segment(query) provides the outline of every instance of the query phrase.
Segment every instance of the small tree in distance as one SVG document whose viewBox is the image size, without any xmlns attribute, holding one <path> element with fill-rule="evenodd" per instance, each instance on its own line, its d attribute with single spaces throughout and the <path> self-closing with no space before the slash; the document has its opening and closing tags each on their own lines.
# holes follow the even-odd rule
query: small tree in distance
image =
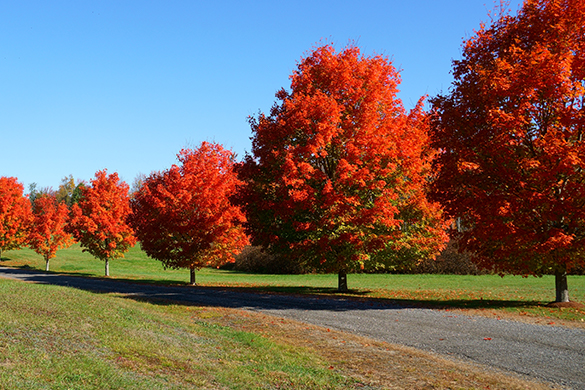
<svg viewBox="0 0 585 390">
<path fill-rule="evenodd" d="M 25 245 L 28 233 L 29 225 L 32 217 L 31 210 L 31 205 L 29 201 L 23 194 L 24 186 L 13 177 L 0 177 L 0 259 L 3 251 L 18 249 Z"/>
<path fill-rule="evenodd" d="M 28 238 L 28 244 L 34 251 L 43 256 L 46 263 L 46 271 L 49 271 L 49 263 L 50 259 L 56 256 L 56 251 L 71 246 L 74 241 L 72 235 L 66 231 L 69 220 L 69 209 L 64 202 L 58 203 L 55 195 L 40 195 L 35 200 L 33 204 L 33 218 Z"/>
<path fill-rule="evenodd" d="M 107 170 L 97 171 L 95 178 L 90 181 L 91 186 L 79 186 L 81 198 L 78 202 L 73 204 L 72 209 L 71 231 L 84 249 L 98 259 L 105 261 L 105 275 L 109 277 L 109 260 L 122 257 L 136 242 L 133 232 L 127 221 L 131 212 L 128 194 L 129 187 L 126 183 L 120 180 L 117 173 L 107 174 Z"/>
<path fill-rule="evenodd" d="M 195 285 L 195 270 L 204 266 L 215 266 L 234 260 L 233 255 L 239 252 L 249 241 L 240 225 L 245 219 L 240 209 L 232 204 L 229 198 L 234 192 L 238 181 L 233 170 L 234 156 L 220 145 L 204 142 L 195 150 L 185 149 L 178 154 L 180 165 L 173 165 L 169 170 L 152 174 L 143 180 L 142 184 L 134 194 L 132 201 L 132 224 L 143 249 L 149 257 L 160 260 L 166 268 L 188 268 L 190 272 L 190 284 Z"/>
<path fill-rule="evenodd" d="M 86 183 L 84 181 L 80 181 L 76 186 L 72 193 L 71 198 L 71 202 L 69 206 L 72 207 L 74 203 L 75 204 L 79 202 L 81 198 L 83 189 L 86 187 Z"/>
<path fill-rule="evenodd" d="M 58 203 L 65 203 L 70 208 L 72 204 L 72 196 L 74 191 L 76 187 L 75 182 L 72 174 L 63 178 L 55 194 Z"/>
<path fill-rule="evenodd" d="M 454 61 L 454 82 L 449 93 L 432 99 L 435 114 L 432 126 L 433 145 L 441 150 L 437 165 L 438 177 L 434 184 L 435 199 L 439 200 L 451 216 L 461 218 L 464 226 L 459 243 L 461 249 L 469 251 L 478 265 L 504 273 L 539 276 L 550 273 L 556 276 L 556 302 L 569 302 L 567 273 L 572 267 L 585 266 L 585 83 L 585 0 L 527 0 L 516 16 L 504 15 L 489 26 L 484 26 L 464 44 L 462 60 Z"/>
<path fill-rule="evenodd" d="M 399 263 L 415 263 L 426 257 L 433 257 L 443 248 L 446 240 L 439 204 L 426 200 L 426 189 L 433 153 L 428 144 L 426 117 L 422 111 L 422 100 L 410 113 L 406 113 L 397 95 L 400 78 L 396 70 L 386 58 L 381 56 L 364 57 L 356 46 L 350 46 L 337 53 L 330 44 L 317 48 L 301 61 L 291 77 L 291 91 L 280 90 L 276 96 L 278 100 L 269 116 L 262 114 L 250 120 L 253 133 L 252 155 L 247 157 L 240 170 L 244 183 L 237 198 L 247 211 L 248 227 L 253 243 L 294 261 L 302 261 L 310 267 L 339 274 L 339 291 L 347 291 L 347 273 L 364 269 L 392 269 Z"/>
<path fill-rule="evenodd" d="M 28 196 L 29 200 L 31 203 L 31 205 L 34 205 L 35 200 L 40 197 L 43 196 L 53 196 L 55 195 L 55 191 L 50 187 L 46 187 L 38 188 L 38 186 L 36 182 L 32 182 L 34 183 L 29 184 L 29 189 Z"/>
</svg>

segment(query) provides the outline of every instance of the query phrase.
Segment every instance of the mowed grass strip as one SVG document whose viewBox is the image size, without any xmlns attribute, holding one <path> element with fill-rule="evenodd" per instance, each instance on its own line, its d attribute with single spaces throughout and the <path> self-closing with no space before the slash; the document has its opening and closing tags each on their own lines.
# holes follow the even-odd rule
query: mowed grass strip
<svg viewBox="0 0 585 390">
<path fill-rule="evenodd" d="M 536 320 L 546 324 L 559 324 L 558 320 L 566 321 L 573 326 L 585 326 L 585 310 L 577 308 L 551 308 L 546 305 L 554 300 L 554 276 L 533 277 L 486 275 L 476 276 L 454 275 L 401 275 L 379 274 L 353 274 L 348 277 L 350 296 L 366 299 L 387 299 L 404 303 L 448 309 L 460 309 L 491 316 L 515 317 L 524 320 Z M 248 290 L 302 294 L 324 294 L 337 295 L 337 276 L 329 274 L 289 275 L 266 275 L 205 268 L 197 272 L 197 283 L 201 286 L 238 288 Z M 147 257 L 137 244 L 125 257 L 110 262 L 111 278 L 161 284 L 188 284 L 188 270 L 164 269 L 161 263 Z M 102 278 L 104 263 L 83 252 L 78 244 L 57 252 L 57 258 L 51 260 L 51 271 L 56 272 Z M 0 265 L 31 268 L 44 271 L 44 259 L 32 250 L 26 248 L 21 250 L 5 252 Z M 585 276 L 568 276 L 571 301 L 585 303 Z"/>
<path fill-rule="evenodd" d="M 188 306 L 159 301 L 151 302 L 136 300 L 114 294 L 102 294 L 64 287 L 0 279 L 0 389 L 352 389 L 359 388 L 382 389 L 393 388 L 416 389 L 551 389 L 550 385 L 532 381 L 484 367 L 447 359 L 427 353 L 261 314 L 229 309 Z"/>
</svg>

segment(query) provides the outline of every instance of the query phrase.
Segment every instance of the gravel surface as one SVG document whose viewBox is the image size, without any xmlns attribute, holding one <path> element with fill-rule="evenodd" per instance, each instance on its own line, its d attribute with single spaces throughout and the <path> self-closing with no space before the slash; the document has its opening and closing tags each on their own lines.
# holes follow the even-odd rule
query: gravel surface
<svg viewBox="0 0 585 390">
<path fill-rule="evenodd" d="M 112 280 L 87 278 L 0 267 L 0 276 L 28 281 L 66 286 L 95 291 L 115 292 L 138 297 L 174 300 L 202 306 L 217 306 L 256 311 L 357 334 L 390 343 L 404 345 L 471 361 L 562 385 L 572 389 L 585 389 L 585 330 L 553 326 L 539 325 L 475 316 L 460 315 L 447 311 L 407 307 L 339 298 L 303 297 L 285 295 L 245 293 L 213 288 L 156 286 L 121 282 Z"/>
</svg>

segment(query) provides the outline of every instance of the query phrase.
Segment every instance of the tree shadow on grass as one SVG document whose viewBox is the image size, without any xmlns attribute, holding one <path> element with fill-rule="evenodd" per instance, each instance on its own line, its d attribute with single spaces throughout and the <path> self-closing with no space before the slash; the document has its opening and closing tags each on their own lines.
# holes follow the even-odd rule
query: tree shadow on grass
<svg viewBox="0 0 585 390">
<path fill-rule="evenodd" d="M 526 310 L 546 307 L 547 302 L 537 301 L 465 299 L 447 300 L 376 298 L 367 296 L 372 291 L 364 290 L 350 290 L 342 294 L 335 288 L 327 287 L 293 286 L 284 287 L 272 286 L 255 287 L 207 286 L 190 286 L 184 282 L 184 288 L 192 288 L 211 294 L 215 292 L 222 292 L 296 297 L 301 299 L 314 300 L 325 303 L 328 301 L 332 303 L 331 310 L 337 310 L 336 305 L 341 302 L 354 309 L 361 310 L 388 309 L 386 308 L 398 309 L 419 308 L 424 309 L 447 310 L 464 309 L 487 310 L 518 309 Z M 135 296 L 128 296 L 128 298 L 164 305 L 176 305 L 177 301 L 172 299 L 150 298 Z M 323 309 L 322 305 L 317 305 L 312 309 L 316 310 Z M 180 302 L 189 305 L 194 305 L 188 302 Z M 174 286 L 181 286 L 175 282 Z M 160 284 L 158 280 L 156 284 Z"/>
<path fill-rule="evenodd" d="M 84 272 L 77 270 L 62 270 L 56 271 L 52 270 L 46 271 L 38 267 L 34 267 L 27 264 L 23 265 L 4 265 L 0 260 L 0 265 L 14 269 L 19 269 L 25 271 L 37 272 L 54 275 L 64 275 L 74 277 L 82 277 L 102 280 L 117 281 L 127 283 L 168 286 L 187 286 L 189 283 L 170 280 L 151 279 L 149 278 L 142 279 L 118 277 L 114 275 L 109 277 L 97 275 L 94 273 Z M 11 259 L 4 257 L 2 261 Z"/>
<path fill-rule="evenodd" d="M 425 309 L 434 310 L 465 310 L 473 309 L 482 311 L 511 309 L 519 313 L 533 309 L 546 308 L 547 303 L 539 301 L 479 300 L 474 299 L 466 300 L 428 300 L 406 299 L 393 299 L 341 296 L 332 293 L 321 295 L 323 289 L 298 288 L 296 293 L 288 293 L 289 289 L 284 292 L 275 294 L 303 299 L 313 302 L 302 306 L 298 302 L 281 305 L 277 303 L 274 307 L 270 301 L 265 304 L 254 304 L 250 305 L 257 309 L 300 309 L 312 311 L 326 310 L 335 311 L 358 310 L 356 311 L 383 310 Z M 121 295 L 122 298 L 164 306 L 170 306 L 179 304 L 187 306 L 204 307 L 222 307 L 248 309 L 248 305 L 233 304 L 209 304 L 202 302 L 195 302 L 157 297 L 150 297 L 130 295 Z M 213 295 L 214 290 L 232 293 L 247 293 L 265 295 L 270 295 L 275 293 L 256 289 L 205 287 L 198 287 Z M 336 291 L 335 289 L 325 289 L 325 292 Z M 314 293 L 306 293 L 306 291 L 314 291 Z M 315 303 L 315 299 L 319 299 L 319 303 Z"/>
<path fill-rule="evenodd" d="M 43 272 L 27 265 L 19 267 L 10 267 L 3 271 L 6 275 L 24 273 L 23 280 L 47 284 L 52 284 L 78 288 L 90 291 L 108 293 L 117 293 L 128 298 L 160 304 L 186 304 L 192 306 L 211 306 L 236 308 L 273 309 L 331 310 L 335 311 L 356 310 L 397 310 L 409 308 L 448 309 L 525 309 L 542 308 L 548 304 L 540 301 L 461 299 L 450 300 L 428 299 L 417 299 L 375 298 L 366 296 L 372 291 L 364 290 L 351 290 L 342 294 L 332 287 L 290 286 L 190 286 L 184 282 L 144 279 L 116 278 L 99 277 L 78 272 Z"/>
<path fill-rule="evenodd" d="M 301 286 L 271 286 L 267 285 L 259 286 L 233 286 L 227 285 L 225 286 L 206 286 L 201 288 L 219 288 L 234 291 L 265 293 L 284 294 L 292 295 L 323 296 L 340 298 L 345 297 L 365 297 L 372 292 L 368 290 L 355 290 L 351 289 L 344 293 L 340 293 L 337 288 L 329 287 Z"/>
<path fill-rule="evenodd" d="M 86 273 L 78 271 L 59 271 L 59 272 L 48 270 L 50 271 L 46 271 L 26 264 L 24 265 L 17 266 L 15 265 L 11 265 L 8 267 L 28 271 L 41 272 L 49 274 L 56 274 L 54 275 L 63 274 L 73 276 L 88 277 L 92 277 L 95 275 L 88 273 Z"/>
<path fill-rule="evenodd" d="M 113 275 L 108 277 L 101 275 L 97 275 L 90 273 L 85 273 L 77 271 L 63 271 L 61 270 L 57 272 L 49 271 L 51 273 L 58 275 L 65 275 L 74 277 L 79 276 L 99 280 L 144 285 L 159 286 L 163 286 L 167 287 L 174 286 L 178 287 L 183 286 L 187 287 L 189 283 L 172 280 L 165 280 L 145 278 L 144 279 L 130 278 L 120 277 Z"/>
<path fill-rule="evenodd" d="M 221 287 L 199 287 L 210 289 L 219 289 L 237 292 L 254 293 L 261 293 L 291 295 L 310 298 L 311 297 L 359 302 L 366 304 L 378 304 L 404 307 L 409 308 L 452 309 L 476 309 L 480 310 L 513 308 L 518 309 L 527 309 L 544 307 L 549 303 L 535 300 L 473 299 L 442 299 L 388 298 L 370 297 L 372 290 L 362 289 L 350 290 L 346 292 L 340 293 L 337 288 L 327 287 L 297 286 L 245 286 L 239 287 L 223 286 Z"/>
</svg>

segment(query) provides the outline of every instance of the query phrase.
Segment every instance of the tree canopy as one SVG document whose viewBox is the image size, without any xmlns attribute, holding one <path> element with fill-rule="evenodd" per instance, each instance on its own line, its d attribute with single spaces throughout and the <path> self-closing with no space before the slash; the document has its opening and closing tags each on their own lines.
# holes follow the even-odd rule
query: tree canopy
<svg viewBox="0 0 585 390">
<path fill-rule="evenodd" d="M 31 216 L 31 205 L 29 201 L 23 194 L 24 190 L 24 186 L 13 177 L 0 177 L 0 259 L 3 251 L 18 249 L 26 243 Z"/>
<path fill-rule="evenodd" d="M 72 198 L 74 192 L 76 187 L 75 181 L 72 174 L 63 178 L 55 194 L 58 203 L 65 203 L 69 207 L 71 207 L 73 203 Z"/>
<path fill-rule="evenodd" d="M 90 180 L 90 186 L 78 186 L 81 197 L 78 203 L 73 203 L 72 210 L 71 230 L 75 237 L 80 243 L 83 249 L 97 258 L 105 261 L 105 275 L 109 277 L 109 260 L 122 257 L 136 242 L 132 229 L 128 223 L 128 219 L 131 212 L 128 194 L 129 188 L 127 184 L 120 180 L 117 173 L 108 174 L 106 170 L 96 172 L 94 179 Z"/>
<path fill-rule="evenodd" d="M 49 271 L 49 262 L 51 258 L 55 257 L 58 249 L 66 248 L 72 245 L 74 241 L 72 235 L 66 231 L 69 221 L 69 209 L 64 202 L 58 202 L 56 195 L 42 194 L 37 196 L 33 203 L 33 217 L 27 242 L 30 247 L 36 252 L 44 257 L 46 264 L 46 271 Z"/>
<path fill-rule="evenodd" d="M 132 203 L 133 212 L 132 223 L 142 247 L 148 256 L 161 261 L 165 267 L 190 269 L 191 283 L 195 285 L 195 269 L 204 266 L 215 266 L 234 260 L 233 255 L 239 252 L 249 242 L 240 224 L 246 220 L 241 209 L 229 201 L 239 182 L 233 170 L 234 162 L 233 153 L 224 149 L 221 145 L 204 142 L 196 150 L 184 149 L 178 155 L 179 165 L 174 165 L 166 171 L 153 173 L 144 180 L 133 196 Z"/>
<path fill-rule="evenodd" d="M 568 301 L 566 274 L 573 267 L 585 264 L 583 253 L 585 242 L 585 109 L 583 105 L 585 88 L 585 0 L 527 0 L 517 15 L 504 15 L 487 26 L 483 26 L 464 45 L 462 59 L 453 63 L 454 82 L 448 94 L 438 96 L 431 100 L 436 114 L 432 124 L 433 145 L 440 150 L 437 166 L 438 177 L 434 185 L 435 198 L 441 202 L 451 217 L 460 217 L 463 223 L 460 244 L 461 248 L 472 252 L 478 265 L 501 272 L 528 275 L 554 273 L 557 277 L 557 301 Z"/>
<path fill-rule="evenodd" d="M 339 273 L 339 290 L 347 289 L 346 276 L 348 272 L 363 269 L 391 269 L 399 263 L 414 262 L 437 253 L 446 241 L 439 205 L 426 199 L 426 186 L 430 173 L 430 163 L 434 155 L 428 144 L 426 117 L 422 110 L 422 101 L 408 114 L 397 96 L 400 77 L 388 59 L 382 56 L 363 57 L 358 47 L 351 45 L 337 53 L 331 45 L 322 45 L 301 60 L 291 77 L 290 92 L 282 89 L 276 94 L 277 100 L 269 115 L 262 114 L 250 119 L 253 136 L 252 155 L 248 155 L 239 171 L 244 183 L 238 200 L 246 208 L 249 231 L 254 242 L 295 261 L 299 259 L 314 268 Z"/>
</svg>

